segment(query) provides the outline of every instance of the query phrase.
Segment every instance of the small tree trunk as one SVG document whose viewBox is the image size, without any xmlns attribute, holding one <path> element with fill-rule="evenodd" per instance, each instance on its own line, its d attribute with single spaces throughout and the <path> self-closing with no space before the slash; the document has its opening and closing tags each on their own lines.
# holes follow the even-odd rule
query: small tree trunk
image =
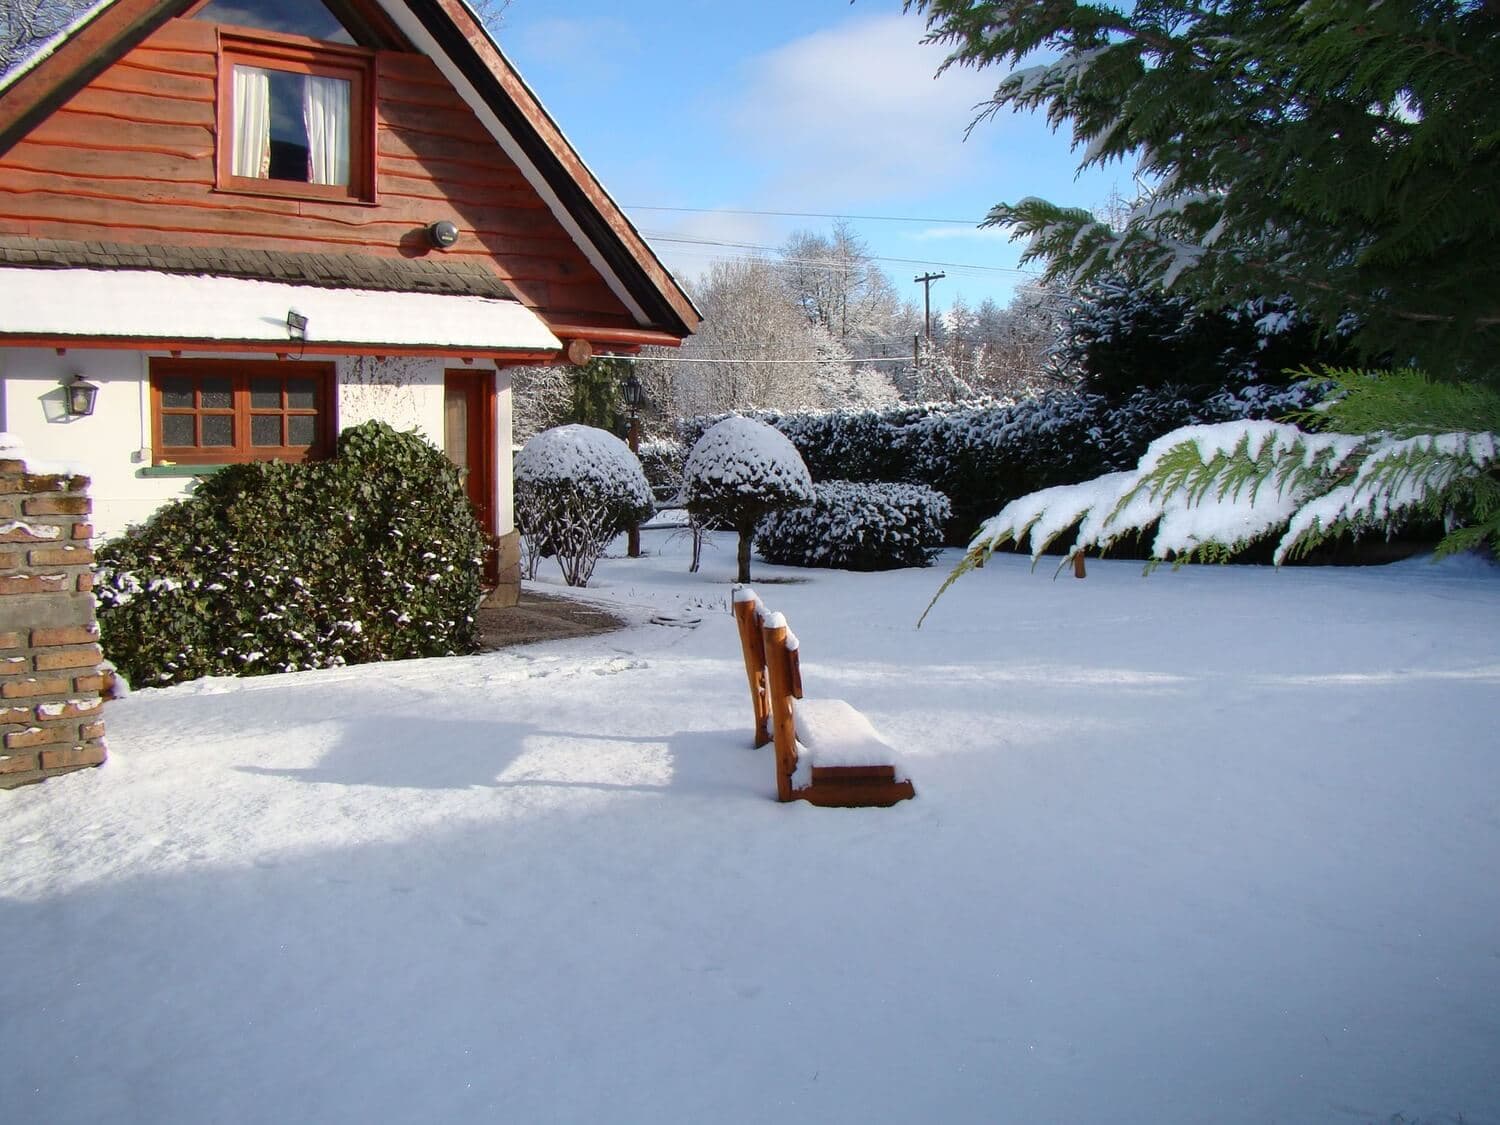
<svg viewBox="0 0 1500 1125">
<path fill-rule="evenodd" d="M 751 581 L 750 569 L 751 549 L 751 544 L 753 536 L 753 524 L 748 528 L 742 526 L 739 530 L 738 553 L 738 572 L 737 581 L 741 583 L 747 583 Z"/>
</svg>

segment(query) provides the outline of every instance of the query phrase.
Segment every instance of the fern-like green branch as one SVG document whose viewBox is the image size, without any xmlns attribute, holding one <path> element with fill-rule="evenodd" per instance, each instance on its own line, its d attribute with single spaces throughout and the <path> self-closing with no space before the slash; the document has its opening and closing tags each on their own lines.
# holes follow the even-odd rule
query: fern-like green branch
<svg viewBox="0 0 1500 1125">
<path fill-rule="evenodd" d="M 1435 384 L 1413 370 L 1382 375 L 1351 371 L 1321 372 L 1332 389 L 1324 404 L 1301 419 L 1310 429 L 1287 423 L 1248 421 L 1179 428 L 1152 443 L 1135 469 L 1016 498 L 983 525 L 927 610 L 957 580 L 1004 546 L 1029 547 L 1034 563 L 1069 530 L 1077 529 L 1069 556 L 1092 551 L 1103 553 L 1126 536 L 1153 533 L 1150 563 L 1225 562 L 1253 543 L 1280 533 L 1274 557 L 1277 566 L 1341 535 L 1390 534 L 1415 521 L 1440 521 L 1449 529 L 1436 554 L 1486 547 L 1500 558 L 1500 397 L 1473 384 Z"/>
</svg>

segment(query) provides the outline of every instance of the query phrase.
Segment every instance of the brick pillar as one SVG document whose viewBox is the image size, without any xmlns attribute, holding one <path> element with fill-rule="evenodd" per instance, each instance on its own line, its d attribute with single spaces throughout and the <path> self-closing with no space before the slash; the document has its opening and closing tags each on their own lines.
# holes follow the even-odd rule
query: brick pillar
<svg viewBox="0 0 1500 1125">
<path fill-rule="evenodd" d="M 100 662 L 93 584 L 90 513 L 87 477 L 29 473 L 24 461 L 0 458 L 0 789 L 6 789 L 105 761 Z"/>
</svg>

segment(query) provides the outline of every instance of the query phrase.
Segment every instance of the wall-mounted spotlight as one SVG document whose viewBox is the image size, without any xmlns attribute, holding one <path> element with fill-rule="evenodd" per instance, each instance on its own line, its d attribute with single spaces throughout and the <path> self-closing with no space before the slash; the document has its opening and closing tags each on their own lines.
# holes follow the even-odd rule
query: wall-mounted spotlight
<svg viewBox="0 0 1500 1125">
<path fill-rule="evenodd" d="M 431 223 L 427 228 L 428 235 L 436 248 L 445 250 L 455 245 L 459 237 L 459 230 L 455 223 L 449 220 L 442 220 Z"/>
<path fill-rule="evenodd" d="M 307 317 L 292 308 L 287 315 L 286 322 L 289 336 L 292 340 L 305 341 L 309 321 Z"/>
<path fill-rule="evenodd" d="M 72 382 L 65 385 L 67 412 L 72 417 L 85 417 L 93 414 L 100 388 L 75 374 Z"/>
</svg>

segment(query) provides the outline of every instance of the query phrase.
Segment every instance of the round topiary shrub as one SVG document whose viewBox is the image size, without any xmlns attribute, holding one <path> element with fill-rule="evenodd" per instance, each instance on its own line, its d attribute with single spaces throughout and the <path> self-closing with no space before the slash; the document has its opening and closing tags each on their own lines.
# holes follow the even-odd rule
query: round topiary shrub
<svg viewBox="0 0 1500 1125">
<path fill-rule="evenodd" d="M 771 513 L 762 520 L 755 535 L 755 547 L 765 561 L 786 565 L 868 571 L 927 566 L 943 543 L 945 525 L 951 513 L 949 501 L 941 492 L 919 485 L 863 483 L 833 481 L 816 484 L 813 504 Z"/>
<path fill-rule="evenodd" d="M 255 674 L 473 651 L 477 644 L 475 618 L 485 540 L 452 462 L 417 435 L 371 422 L 342 432 L 333 459 L 297 464 L 266 462 L 229 466 L 201 480 L 192 496 L 161 509 L 145 524 L 102 546 L 99 553 L 98 614 L 103 652 L 137 686 L 159 686 L 212 674 Z"/>
<path fill-rule="evenodd" d="M 738 582 L 750 582 L 750 550 L 755 527 L 769 511 L 808 504 L 813 498 L 812 480 L 802 458 L 790 440 L 767 424 L 741 416 L 730 416 L 711 427 L 697 440 L 684 467 L 686 508 L 699 520 L 719 519 L 738 532 Z"/>
<path fill-rule="evenodd" d="M 534 578 L 541 557 L 556 554 L 568 586 L 585 586 L 603 549 L 613 537 L 653 512 L 651 488 L 638 460 L 622 440 L 601 429 L 572 423 L 541 432 L 527 442 L 515 459 L 516 523 L 522 539 L 527 577 Z"/>
</svg>

